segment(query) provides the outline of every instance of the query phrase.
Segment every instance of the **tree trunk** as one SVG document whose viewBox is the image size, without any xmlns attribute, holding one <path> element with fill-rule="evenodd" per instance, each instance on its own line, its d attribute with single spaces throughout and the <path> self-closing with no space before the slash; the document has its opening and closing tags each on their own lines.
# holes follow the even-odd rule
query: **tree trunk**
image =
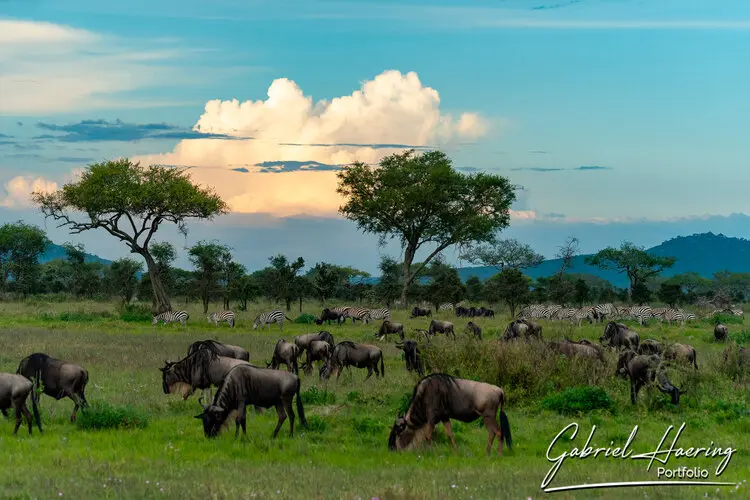
<svg viewBox="0 0 750 500">
<path fill-rule="evenodd" d="M 288 312 L 291 311 L 291 305 L 292 299 L 286 299 L 286 309 Z"/>
<path fill-rule="evenodd" d="M 410 274 L 410 268 L 416 251 L 411 245 L 407 245 L 404 256 L 403 271 L 403 283 L 401 295 L 401 303 L 405 306 L 407 302 L 407 294 L 409 286 Z"/>
<path fill-rule="evenodd" d="M 169 296 L 161 280 L 156 263 L 146 249 L 143 249 L 141 253 L 146 262 L 153 293 L 152 312 L 156 314 L 172 310 Z"/>
<path fill-rule="evenodd" d="M 202 300 L 203 304 L 203 313 L 206 314 L 208 313 L 208 309 L 210 300 L 209 301 L 210 297 L 209 295 L 206 291 L 203 296 Z"/>
<path fill-rule="evenodd" d="M 303 299 L 300 295 L 299 300 L 299 312 L 301 315 L 302 311 L 302 307 Z"/>
</svg>

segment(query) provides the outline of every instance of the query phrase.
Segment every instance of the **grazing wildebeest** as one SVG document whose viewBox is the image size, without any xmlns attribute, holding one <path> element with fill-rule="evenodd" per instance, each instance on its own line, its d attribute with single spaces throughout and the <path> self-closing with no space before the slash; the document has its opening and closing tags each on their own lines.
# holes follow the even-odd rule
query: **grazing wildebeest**
<svg viewBox="0 0 750 500">
<path fill-rule="evenodd" d="M 395 344 L 397 348 L 402 350 L 404 352 L 406 367 L 407 371 L 416 371 L 422 377 L 424 373 L 424 367 L 420 351 L 417 342 L 413 340 L 405 340 Z"/>
<path fill-rule="evenodd" d="M 628 363 L 635 357 L 640 354 L 630 349 L 626 349 L 621 353 L 619 357 L 617 366 L 616 375 L 624 378 L 628 378 Z"/>
<path fill-rule="evenodd" d="M 408 447 L 417 435 L 424 431 L 424 436 L 429 446 L 435 425 L 442 422 L 455 450 L 456 444 L 449 419 L 454 419 L 464 422 L 472 422 L 481 417 L 489 434 L 487 448 L 487 454 L 491 452 L 493 441 L 498 438 L 498 454 L 502 454 L 503 438 L 509 449 L 513 446 L 509 423 L 504 410 L 505 394 L 502 388 L 486 383 L 456 378 L 446 374 L 439 373 L 429 375 L 420 380 L 415 387 L 409 407 L 405 415 L 398 416 L 391 430 L 388 445 L 390 450 L 401 450 Z M 498 406 L 500 419 L 499 425 L 497 418 Z"/>
<path fill-rule="evenodd" d="M 502 339 L 507 341 L 516 338 L 524 338 L 535 337 L 540 340 L 542 340 L 542 327 L 540 324 L 521 318 L 522 319 L 517 319 L 509 323 L 504 332 Z"/>
<path fill-rule="evenodd" d="M 267 368 L 278 369 L 282 363 L 287 365 L 287 371 L 292 371 L 296 374 L 298 374 L 298 367 L 297 358 L 299 357 L 300 351 L 296 344 L 287 342 L 283 339 L 279 339 L 276 344 L 271 362 L 267 363 Z"/>
<path fill-rule="evenodd" d="M 205 390 L 220 384 L 231 369 L 240 364 L 249 364 L 249 361 L 219 355 L 216 351 L 209 348 L 196 349 L 192 354 L 181 360 L 176 362 L 165 361 L 165 366 L 161 368 L 164 394 L 176 393 L 183 395 L 183 400 L 187 400 L 197 389 Z"/>
<path fill-rule="evenodd" d="M 469 321 L 467 325 L 467 332 L 473 335 L 473 337 L 479 340 L 482 340 L 482 328 L 470 321 Z"/>
<path fill-rule="evenodd" d="M 33 382 L 35 392 L 41 384 L 44 394 L 59 400 L 68 396 L 74 403 L 74 408 L 70 418 L 71 422 L 75 421 L 79 408 L 87 408 L 88 404 L 84 392 L 89 376 L 88 371 L 78 365 L 50 357 L 42 353 L 35 353 L 21 360 L 16 373 L 22 375 Z"/>
<path fill-rule="evenodd" d="M 426 309 L 415 306 L 412 311 L 410 318 L 422 317 L 427 316 L 431 316 L 431 311 L 430 309 Z"/>
<path fill-rule="evenodd" d="M 640 342 L 640 338 L 637 332 L 630 330 L 624 325 L 610 321 L 605 328 L 604 334 L 599 338 L 602 345 L 611 347 L 631 349 L 637 352 Z"/>
<path fill-rule="evenodd" d="M 190 345 L 188 349 L 187 356 L 189 356 L 202 349 L 212 350 L 216 355 L 247 361 L 249 362 L 250 356 L 248 351 L 242 347 L 228 344 L 223 344 L 217 341 L 208 339 L 209 340 L 197 341 Z"/>
<path fill-rule="evenodd" d="M 368 368 L 368 374 L 365 380 L 369 379 L 372 375 L 374 370 L 376 377 L 380 376 L 384 377 L 384 363 L 382 351 L 377 346 L 366 344 L 355 344 L 350 341 L 343 341 L 338 344 L 335 347 L 326 363 L 320 368 L 320 378 L 328 379 L 334 370 L 337 374 L 337 379 L 340 377 L 342 369 L 345 367 L 353 366 L 357 368 Z M 378 370 L 378 360 L 380 363 L 380 370 Z"/>
<path fill-rule="evenodd" d="M 33 383 L 28 379 L 22 375 L 7 373 L 0 373 L 0 410 L 5 417 L 8 418 L 8 409 L 13 408 L 16 422 L 13 434 L 16 435 L 24 417 L 27 421 L 29 434 L 32 434 L 32 426 L 33 428 L 32 416 L 27 407 L 26 402 L 27 398 L 31 395 L 32 406 L 35 419 L 40 432 L 42 432 L 41 422 L 37 404 L 37 397 L 33 392 Z"/>
<path fill-rule="evenodd" d="M 663 349 L 661 343 L 653 339 L 645 339 L 639 343 L 638 350 L 638 354 L 644 355 L 655 354 L 661 355 Z"/>
<path fill-rule="evenodd" d="M 738 347 L 738 353 L 737 362 L 740 368 L 745 367 L 750 367 L 750 348 Z M 731 346 L 727 346 L 724 350 L 723 356 L 725 364 L 729 362 L 729 355 L 732 349 Z"/>
<path fill-rule="evenodd" d="M 446 321 L 432 319 L 429 325 L 428 332 L 428 336 L 433 336 L 438 333 L 442 333 L 448 336 L 448 333 L 455 341 L 454 325 L 453 323 Z"/>
<path fill-rule="evenodd" d="M 404 329 L 403 324 L 399 323 L 392 322 L 389 320 L 384 320 L 379 330 L 377 335 L 379 339 L 386 338 L 388 334 L 399 334 L 402 341 L 404 338 Z"/>
<path fill-rule="evenodd" d="M 552 341 L 547 343 L 548 347 L 556 351 L 569 357 L 578 357 L 598 360 L 602 362 L 605 362 L 603 351 L 601 347 L 593 344 L 584 339 L 578 342 L 574 342 L 567 339 L 562 340 L 564 341 Z"/>
<path fill-rule="evenodd" d="M 695 348 L 693 346 L 685 344 L 676 343 L 668 346 L 664 351 L 663 356 L 664 360 L 672 360 L 693 365 L 696 370 L 698 369 L 696 360 L 697 356 Z"/>
<path fill-rule="evenodd" d="M 325 322 L 330 325 L 331 321 L 335 321 L 341 325 L 345 320 L 345 316 L 338 312 L 332 311 L 328 308 L 324 308 L 321 314 L 321 318 L 316 319 L 316 324 L 321 325 Z"/>
<path fill-rule="evenodd" d="M 277 407 L 278 422 L 272 437 L 276 437 L 288 415 L 290 422 L 290 436 L 293 436 L 295 415 L 293 411 L 292 402 L 295 395 L 298 415 L 304 428 L 308 427 L 300 397 L 300 378 L 292 373 L 255 367 L 248 364 L 234 366 L 226 376 L 218 390 L 212 405 L 202 405 L 205 411 L 194 418 L 202 419 L 205 436 L 211 438 L 215 437 L 232 412 L 237 411 L 235 439 L 238 435 L 240 426 L 246 435 L 246 405 L 253 405 L 257 408 Z"/>
<path fill-rule="evenodd" d="M 627 373 L 630 379 L 631 395 L 631 403 L 635 405 L 638 392 L 645 385 L 654 381 L 658 389 L 662 392 L 670 395 L 672 404 L 679 404 L 680 395 L 686 393 L 673 385 L 669 380 L 666 373 L 666 367 L 662 364 L 661 359 L 658 355 L 639 355 L 632 358 L 627 365 Z"/>
<path fill-rule="evenodd" d="M 307 357 L 305 362 L 302 367 L 304 372 L 309 375 L 312 371 L 314 361 L 321 361 L 325 362 L 330 356 L 332 349 L 328 342 L 319 340 L 313 340 L 308 346 L 306 350 Z"/>
<path fill-rule="evenodd" d="M 725 341 L 728 337 L 728 329 L 726 325 L 720 323 L 715 326 L 714 330 L 714 334 L 715 340 L 720 341 Z"/>
<path fill-rule="evenodd" d="M 321 332 L 299 335 L 294 338 L 294 344 L 299 348 L 299 357 L 305 352 L 313 341 L 323 341 L 328 343 L 332 350 L 335 345 L 333 335 L 326 331 L 319 331 Z"/>
</svg>

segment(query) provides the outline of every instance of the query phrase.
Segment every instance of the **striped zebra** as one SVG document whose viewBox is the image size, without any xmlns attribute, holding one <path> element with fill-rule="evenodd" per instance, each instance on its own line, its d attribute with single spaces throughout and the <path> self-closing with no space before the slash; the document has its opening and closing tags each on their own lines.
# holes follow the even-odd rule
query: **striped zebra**
<svg viewBox="0 0 750 500">
<path fill-rule="evenodd" d="M 381 308 L 377 309 L 370 309 L 370 320 L 390 320 L 390 309 L 386 308 Z"/>
<path fill-rule="evenodd" d="M 573 320 L 578 324 L 576 325 L 580 327 L 583 321 L 586 320 L 590 323 L 594 322 L 595 315 L 594 314 L 593 307 L 586 306 L 576 310 Z"/>
<path fill-rule="evenodd" d="M 451 303 L 442 303 L 444 304 L 440 304 L 438 308 L 439 311 L 450 311 L 454 310 L 454 305 Z"/>
<path fill-rule="evenodd" d="M 547 319 L 552 319 L 555 314 L 561 309 L 563 308 L 561 307 L 563 306 L 554 304 L 555 305 L 550 305 L 545 308 L 542 318 Z"/>
<path fill-rule="evenodd" d="M 684 320 L 685 322 L 689 321 L 693 321 L 696 320 L 696 315 L 693 313 L 685 311 L 681 311 L 684 315 Z"/>
<path fill-rule="evenodd" d="M 641 326 L 647 324 L 648 320 L 653 317 L 652 309 L 648 306 L 634 306 L 626 309 L 624 315 L 638 321 Z"/>
<path fill-rule="evenodd" d="M 173 322 L 180 322 L 182 326 L 185 326 L 189 315 L 186 311 L 167 311 L 153 316 L 152 325 L 157 325 L 161 321 L 165 324 Z"/>
<path fill-rule="evenodd" d="M 658 308 L 656 309 L 652 309 L 652 316 L 659 319 L 661 321 L 666 321 L 670 327 L 672 322 L 680 322 L 683 326 L 685 321 L 685 316 L 682 311 L 672 308 Z"/>
<path fill-rule="evenodd" d="M 602 304 L 598 304 L 592 307 L 593 312 L 595 320 L 600 323 L 607 319 L 615 319 L 619 314 L 619 310 L 614 304 L 610 303 L 606 303 Z"/>
<path fill-rule="evenodd" d="M 731 313 L 735 316 L 742 317 L 744 316 L 744 314 L 743 310 L 739 309 L 731 309 Z"/>
<path fill-rule="evenodd" d="M 257 330 L 259 326 L 262 327 L 268 325 L 269 331 L 272 323 L 278 323 L 280 329 L 283 333 L 283 324 L 284 318 L 291 322 L 291 318 L 287 317 L 281 310 L 274 310 L 274 311 L 262 313 L 255 318 L 253 326 L 253 330 Z"/>
<path fill-rule="evenodd" d="M 235 328 L 235 315 L 232 311 L 228 310 L 214 312 L 207 317 L 209 323 L 213 324 L 216 326 L 218 326 L 220 322 L 224 322 L 225 321 L 229 324 L 231 328 Z"/>
<path fill-rule="evenodd" d="M 543 317 L 544 311 L 546 310 L 546 306 L 538 304 L 533 304 L 535 305 L 530 305 L 523 308 L 519 311 L 518 316 L 520 318 L 526 318 L 537 319 Z"/>
<path fill-rule="evenodd" d="M 353 324 L 358 320 L 363 321 L 366 325 L 371 319 L 370 310 L 366 308 L 354 307 L 348 307 L 344 313 L 344 318 L 351 318 Z"/>
<path fill-rule="evenodd" d="M 560 320 L 568 320 L 573 321 L 575 317 L 577 309 L 572 308 L 568 308 L 562 307 L 556 311 L 553 316 L 553 319 Z"/>
</svg>

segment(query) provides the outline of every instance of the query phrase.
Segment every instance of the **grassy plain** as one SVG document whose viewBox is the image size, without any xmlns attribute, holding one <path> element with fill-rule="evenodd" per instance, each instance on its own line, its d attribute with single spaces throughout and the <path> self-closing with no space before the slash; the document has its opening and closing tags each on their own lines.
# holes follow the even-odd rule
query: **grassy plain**
<svg viewBox="0 0 750 500">
<path fill-rule="evenodd" d="M 636 328 L 643 337 L 690 343 L 698 350 L 699 372 L 689 369 L 672 371 L 675 384 L 688 389 L 679 406 L 673 408 L 659 391 L 642 389 L 637 406 L 631 408 L 627 381 L 614 378 L 614 355 L 604 371 L 558 358 L 540 357 L 521 346 L 498 350 L 496 340 L 509 319 L 506 315 L 475 321 L 484 328 L 485 341 L 475 346 L 463 332 L 466 322 L 448 313 L 437 315 L 455 322 L 459 341 L 435 340 L 438 363 L 459 365 L 442 369 L 459 376 L 500 379 L 486 381 L 505 386 L 508 397 L 507 410 L 515 446 L 501 457 L 484 455 L 487 433 L 480 423 L 453 424 L 459 451 L 452 452 L 441 426 L 437 428 L 433 447 L 395 454 L 387 450 L 388 431 L 398 410 L 407 402 L 417 378 L 405 370 L 400 352 L 389 342 L 380 342 L 386 358 L 386 378 L 364 381 L 365 371 L 344 372 L 337 384 L 302 375 L 309 429 L 288 438 L 288 422 L 275 441 L 270 438 L 277 419 L 273 408 L 261 415 L 248 413 L 247 440 L 233 440 L 233 430 L 213 441 L 204 438 L 200 422 L 192 417 L 200 412 L 196 396 L 186 401 L 162 393 L 159 368 L 165 359 L 181 359 L 192 341 L 209 338 L 246 347 L 256 365 L 269 360 L 276 339 L 319 330 L 315 325 L 285 324 L 282 336 L 277 325 L 263 332 L 252 331 L 252 318 L 263 306 L 238 314 L 237 329 L 210 326 L 196 305 L 186 308 L 192 316 L 186 327 L 121 321 L 113 304 L 25 302 L 0 304 L 0 371 L 14 372 L 21 358 L 37 350 L 85 366 L 91 375 L 86 394 L 90 402 L 105 401 L 114 405 L 132 405 L 150 416 L 147 428 L 130 430 L 84 430 L 68 421 L 73 402 L 41 396 L 44 435 L 28 435 L 23 426 L 14 437 L 12 421 L 0 421 L 0 498 L 344 498 L 348 499 L 497 498 L 710 498 L 750 498 L 747 481 L 750 475 L 750 396 L 748 379 L 731 378 L 721 370 L 723 346 L 712 342 L 712 324 L 699 321 L 685 327 L 656 324 Z M 546 458 L 547 446 L 571 421 L 581 424 L 574 442 L 559 441 L 552 456 L 584 444 L 593 424 L 597 426 L 592 446 L 622 446 L 635 425 L 640 427 L 632 448 L 636 454 L 654 450 L 669 425 L 688 424 L 677 446 L 729 446 L 738 449 L 726 470 L 718 479 L 713 474 L 720 459 L 670 459 L 669 468 L 702 466 L 710 471 L 710 479 L 740 484 L 724 488 L 689 486 L 630 488 L 544 493 L 539 486 L 552 464 Z M 647 461 L 598 458 L 566 461 L 550 486 L 600 482 L 656 480 L 656 464 L 647 472 Z M 599 384 L 615 402 L 615 410 L 601 410 L 572 416 L 541 409 L 541 400 L 570 386 L 591 383 Z M 603 328 L 599 324 L 573 329 L 561 322 L 544 322 L 544 338 L 587 338 L 597 342 Z M 373 325 L 327 326 L 336 339 L 375 342 Z M 393 311 L 394 320 L 404 321 L 408 332 L 427 325 L 427 320 L 408 320 L 406 311 Z M 320 305 L 307 303 L 304 311 L 318 314 Z M 739 335 L 744 325 L 732 324 L 729 333 Z"/>
</svg>

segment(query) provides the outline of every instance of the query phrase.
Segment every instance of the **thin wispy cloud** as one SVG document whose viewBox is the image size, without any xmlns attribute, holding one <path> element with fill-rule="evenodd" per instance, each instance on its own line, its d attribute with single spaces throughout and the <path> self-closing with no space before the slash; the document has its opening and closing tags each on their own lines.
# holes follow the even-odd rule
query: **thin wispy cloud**
<svg viewBox="0 0 750 500">
<path fill-rule="evenodd" d="M 580 3 L 584 0 L 571 0 L 569 1 L 552 4 L 539 5 L 532 8 L 532 10 L 549 10 L 562 8 L 570 6 L 576 4 Z"/>
<path fill-rule="evenodd" d="M 613 169 L 610 167 L 594 165 L 590 165 L 592 166 L 580 166 L 576 168 L 575 168 L 571 170 L 586 171 L 609 170 Z"/>
<path fill-rule="evenodd" d="M 59 133 L 61 135 L 47 134 L 35 136 L 35 140 L 54 140 L 64 142 L 86 142 L 109 141 L 130 142 L 143 140 L 174 139 L 178 140 L 187 139 L 250 139 L 250 137 L 239 137 L 222 134 L 203 133 L 166 123 L 158 123 L 136 124 L 123 122 L 118 119 L 113 122 L 101 120 L 83 120 L 79 122 L 63 125 L 41 122 L 36 123 L 36 127 L 46 131 Z"/>
<path fill-rule="evenodd" d="M 611 170 L 613 167 L 599 166 L 593 165 L 595 166 L 581 166 L 573 168 L 540 167 L 521 167 L 509 169 L 512 171 L 526 171 L 546 173 L 547 172 L 572 171 L 592 171 Z"/>
<path fill-rule="evenodd" d="M 535 167 L 521 167 L 519 168 L 513 168 L 509 170 L 514 171 L 522 171 L 543 172 L 553 172 L 562 171 L 566 169 L 560 168 Z"/>
<path fill-rule="evenodd" d="M 277 143 L 281 146 L 315 147 L 343 147 L 360 148 L 383 149 L 409 149 L 422 150 L 435 149 L 435 146 L 401 144 L 385 143 L 326 143 Z"/>
</svg>

